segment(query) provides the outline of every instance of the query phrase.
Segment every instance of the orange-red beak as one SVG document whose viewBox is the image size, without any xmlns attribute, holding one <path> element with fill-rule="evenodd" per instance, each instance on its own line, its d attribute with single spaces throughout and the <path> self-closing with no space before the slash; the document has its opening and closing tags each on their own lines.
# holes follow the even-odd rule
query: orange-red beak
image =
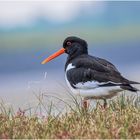
<svg viewBox="0 0 140 140">
<path fill-rule="evenodd" d="M 63 48 L 61 49 L 47 58 L 40 63 L 43 64 L 44 64 L 48 62 L 62 54 L 65 53 L 65 49 Z"/>
</svg>

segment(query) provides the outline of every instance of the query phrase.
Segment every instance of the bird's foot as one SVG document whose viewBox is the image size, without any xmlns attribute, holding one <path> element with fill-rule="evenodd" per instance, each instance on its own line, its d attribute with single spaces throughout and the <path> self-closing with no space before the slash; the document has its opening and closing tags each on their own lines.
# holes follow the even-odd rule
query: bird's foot
<svg viewBox="0 0 140 140">
<path fill-rule="evenodd" d="M 104 100 L 104 103 L 103 106 L 105 110 L 107 107 L 107 102 L 105 98 Z"/>
<path fill-rule="evenodd" d="M 89 106 L 89 101 L 85 99 L 82 101 L 82 107 L 84 110 L 88 110 Z"/>
</svg>

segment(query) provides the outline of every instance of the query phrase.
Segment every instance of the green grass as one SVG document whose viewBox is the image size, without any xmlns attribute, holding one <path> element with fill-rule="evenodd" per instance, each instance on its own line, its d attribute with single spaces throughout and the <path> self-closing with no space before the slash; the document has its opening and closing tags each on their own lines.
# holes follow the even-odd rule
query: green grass
<svg viewBox="0 0 140 140">
<path fill-rule="evenodd" d="M 126 139 L 140 139 L 140 98 L 127 97 L 123 95 L 115 99 L 110 101 L 108 106 L 105 110 L 98 101 L 96 108 L 87 110 L 82 109 L 77 103 L 76 108 L 69 106 L 70 110 L 65 113 L 55 116 L 51 115 L 51 113 L 41 118 L 38 116 L 33 114 L 27 115 L 26 112 L 20 110 L 15 113 L 10 109 L 4 107 L 3 101 L 0 106 L 0 138 L 8 138 L 13 139 L 30 138 L 34 139 L 35 138 L 60 138 L 58 139 L 65 138 L 71 138 L 76 139 L 85 138 L 89 138 L 96 139 L 94 138 L 109 139 L 121 139 L 119 138 Z"/>
</svg>

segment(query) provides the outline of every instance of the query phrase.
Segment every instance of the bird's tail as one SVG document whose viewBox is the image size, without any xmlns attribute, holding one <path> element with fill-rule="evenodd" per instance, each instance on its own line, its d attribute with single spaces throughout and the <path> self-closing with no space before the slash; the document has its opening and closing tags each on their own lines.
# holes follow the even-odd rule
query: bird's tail
<svg viewBox="0 0 140 140">
<path fill-rule="evenodd" d="M 140 91 L 140 90 L 132 86 L 131 84 L 140 84 L 140 83 L 132 81 L 130 81 L 129 84 L 123 84 L 121 87 L 122 89 L 127 90 L 134 92 L 136 92 Z"/>
<path fill-rule="evenodd" d="M 129 84 L 140 84 L 139 82 L 131 81 L 129 81 Z"/>
</svg>

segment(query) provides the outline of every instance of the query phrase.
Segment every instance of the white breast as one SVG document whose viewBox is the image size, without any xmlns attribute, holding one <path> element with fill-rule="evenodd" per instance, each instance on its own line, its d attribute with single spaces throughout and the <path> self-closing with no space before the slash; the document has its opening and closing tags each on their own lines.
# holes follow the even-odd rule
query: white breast
<svg viewBox="0 0 140 140">
<path fill-rule="evenodd" d="M 70 69 L 77 68 L 71 64 L 73 63 L 71 63 L 67 66 L 66 71 L 66 72 L 70 70 Z"/>
</svg>

